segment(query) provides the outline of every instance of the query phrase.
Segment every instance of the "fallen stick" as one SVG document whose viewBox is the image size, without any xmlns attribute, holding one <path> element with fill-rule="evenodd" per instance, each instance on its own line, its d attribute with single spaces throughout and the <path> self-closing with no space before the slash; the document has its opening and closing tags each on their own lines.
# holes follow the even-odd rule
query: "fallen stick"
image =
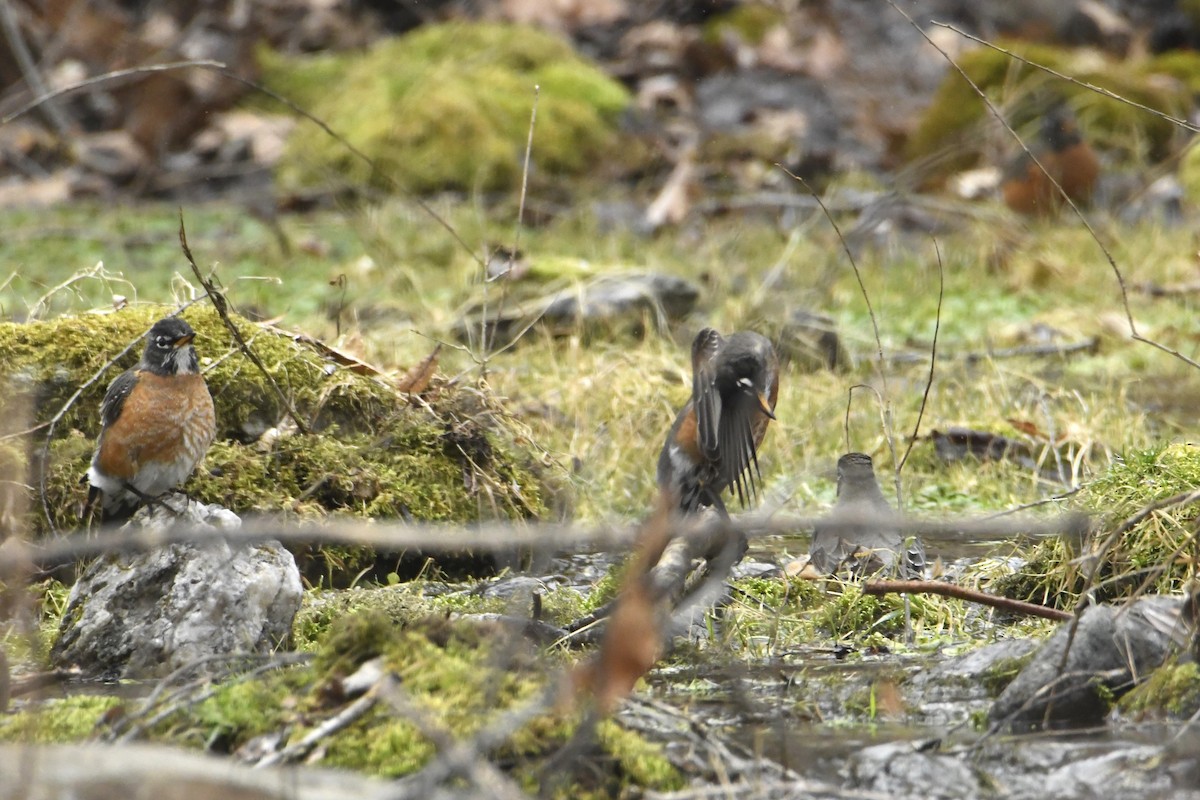
<svg viewBox="0 0 1200 800">
<path fill-rule="evenodd" d="M 952 597 L 1009 611 L 1059 621 L 1071 620 L 1075 616 L 1068 612 L 1032 603 L 992 595 L 941 581 L 911 580 L 874 580 L 864 584 L 861 591 L 865 595 L 880 595 L 892 593 L 927 594 L 934 594 Z"/>
</svg>

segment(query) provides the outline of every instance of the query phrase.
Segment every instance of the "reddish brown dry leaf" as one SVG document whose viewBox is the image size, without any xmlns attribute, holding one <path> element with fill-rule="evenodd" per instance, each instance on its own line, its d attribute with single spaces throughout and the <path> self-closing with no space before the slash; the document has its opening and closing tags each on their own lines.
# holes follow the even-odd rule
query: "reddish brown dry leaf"
<svg viewBox="0 0 1200 800">
<path fill-rule="evenodd" d="M 427 357 L 411 368 L 397 383 L 398 390 L 407 394 L 418 395 L 426 389 L 436 371 L 441 346 L 440 342 Z"/>
<path fill-rule="evenodd" d="M 662 653 L 663 632 L 661 628 L 658 603 L 644 580 L 646 574 L 658 561 L 671 536 L 671 497 L 660 495 L 655 511 L 643 527 L 638 538 L 637 555 L 629 570 L 616 605 L 609 618 L 597 657 L 577 666 L 567 674 L 561 697 L 574 700 L 591 695 L 599 713 L 607 715 L 624 698 L 629 695 L 638 680 L 652 668 Z"/>
<path fill-rule="evenodd" d="M 895 718 L 903 715 L 905 708 L 903 697 L 898 685 L 894 681 L 884 679 L 876 682 L 873 687 L 876 712 L 878 716 Z"/>
<path fill-rule="evenodd" d="M 609 621 L 595 668 L 594 685 L 596 706 L 601 714 L 608 715 L 620 700 L 629 695 L 638 680 L 654 666 L 662 652 L 662 638 L 655 601 L 640 580 L 633 585 L 625 588 Z"/>
<path fill-rule="evenodd" d="M 1048 438 L 1034 423 L 1013 418 L 1007 418 L 1007 421 L 1016 429 L 1036 439 L 1047 440 Z"/>
</svg>

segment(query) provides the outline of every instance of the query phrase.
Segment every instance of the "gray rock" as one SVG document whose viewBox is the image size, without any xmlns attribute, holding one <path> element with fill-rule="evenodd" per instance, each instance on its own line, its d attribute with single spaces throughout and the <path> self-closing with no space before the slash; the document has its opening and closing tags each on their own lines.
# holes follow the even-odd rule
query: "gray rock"
<svg viewBox="0 0 1200 800">
<path fill-rule="evenodd" d="M 781 358 L 803 372 L 811 372 L 848 366 L 850 361 L 841 343 L 834 320 L 827 316 L 802 309 L 795 309 L 790 313 L 780 332 L 777 345 Z"/>
<path fill-rule="evenodd" d="M 1127 607 L 1095 606 L 1083 612 L 1068 652 L 1071 622 L 1064 622 L 997 699 L 989 713 L 990 721 L 995 725 L 1084 724 L 1099 722 L 1108 712 L 1108 696 L 1118 696 L 1146 677 L 1168 657 L 1188 644 L 1191 636 L 1179 619 L 1183 598 L 1146 597 Z"/>
<path fill-rule="evenodd" d="M 130 678 L 159 676 L 207 657 L 269 652 L 288 639 L 302 593 L 299 573 L 291 554 L 277 541 L 233 548 L 219 536 L 219 530 L 239 527 L 240 519 L 225 508 L 194 503 L 175 494 L 168 502 L 183 511 L 179 521 L 166 508 L 140 509 L 127 527 L 157 529 L 177 523 L 212 529 L 212 537 L 195 543 L 173 544 L 143 552 L 111 554 L 95 560 L 73 586 L 51 659 L 56 666 L 77 666 L 87 677 Z"/>
<path fill-rule="evenodd" d="M 371 800 L 395 796 L 395 789 L 381 780 L 362 777 L 349 772 L 309 767 L 273 767 L 258 769 L 211 756 L 156 745 L 130 744 L 115 747 L 96 744 L 40 746 L 25 742 L 0 746 L 0 800 L 65 800 L 72 798 L 98 800 L 121 798 L 186 798 L 198 800 Z"/>
<path fill-rule="evenodd" d="M 642 337 L 649 330 L 662 331 L 691 312 L 699 297 L 699 288 L 691 282 L 674 276 L 651 273 L 636 273 L 602 276 L 580 286 L 502 308 L 498 317 L 489 308 L 488 317 L 489 339 L 502 346 L 535 324 L 554 336 L 569 336 L 582 332 L 588 335 L 607 335 L 629 333 Z M 481 320 L 477 312 L 457 323 L 455 333 L 460 340 L 468 341 L 480 331 Z"/>
<path fill-rule="evenodd" d="M 910 742 L 893 742 L 864 748 L 852 756 L 845 769 L 851 787 L 877 792 L 889 797 L 957 800 L 961 798 L 982 796 L 983 786 L 979 777 L 970 765 L 951 755 L 921 752 Z"/>
<path fill-rule="evenodd" d="M 918 707 L 924 720 L 948 723 L 963 717 L 964 707 L 983 710 L 995 698 L 995 674 L 1006 665 L 1027 657 L 1039 644 L 1031 639 L 1008 639 L 993 643 L 918 671 L 905 685 L 905 696 L 910 705 Z"/>
</svg>

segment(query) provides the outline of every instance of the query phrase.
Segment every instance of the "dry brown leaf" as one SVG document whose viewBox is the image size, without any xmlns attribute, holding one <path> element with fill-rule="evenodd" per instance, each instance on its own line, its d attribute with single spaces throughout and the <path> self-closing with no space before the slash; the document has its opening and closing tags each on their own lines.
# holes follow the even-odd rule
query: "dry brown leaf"
<svg viewBox="0 0 1200 800">
<path fill-rule="evenodd" d="M 902 716 L 905 711 L 905 706 L 902 693 L 896 682 L 888 679 L 884 679 L 874 682 L 873 691 L 877 716 L 893 718 Z"/>
<path fill-rule="evenodd" d="M 1013 418 L 1007 418 L 1007 422 L 1017 430 L 1033 438 L 1043 440 L 1047 440 L 1048 436 L 1041 431 L 1035 423 Z"/>
<path fill-rule="evenodd" d="M 382 371 L 376 367 L 367 363 L 344 351 L 336 348 L 307 334 L 283 330 L 270 323 L 259 323 L 261 327 L 269 330 L 277 334 L 287 336 L 298 344 L 302 344 L 312 348 L 324 357 L 358 374 L 368 376 L 383 376 Z"/>
<path fill-rule="evenodd" d="M 608 715 L 618 703 L 631 693 L 638 680 L 654 666 L 662 652 L 662 636 L 659 625 L 656 602 L 640 579 L 632 586 L 626 587 L 609 621 L 598 657 L 594 679 L 595 699 L 597 708 L 601 714 Z"/>
<path fill-rule="evenodd" d="M 441 346 L 440 342 L 427 357 L 411 368 L 397 383 L 398 391 L 417 396 L 427 388 L 436 371 Z"/>
</svg>

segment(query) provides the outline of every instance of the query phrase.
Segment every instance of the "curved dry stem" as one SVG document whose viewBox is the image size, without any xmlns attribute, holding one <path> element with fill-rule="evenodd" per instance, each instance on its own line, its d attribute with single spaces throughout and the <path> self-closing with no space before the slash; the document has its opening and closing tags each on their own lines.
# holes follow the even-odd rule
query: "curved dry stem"
<svg viewBox="0 0 1200 800">
<path fill-rule="evenodd" d="M 941 252 L 936 238 L 932 238 L 937 257 L 939 284 L 939 290 L 937 306 L 935 317 L 935 325 L 931 347 L 929 371 L 913 431 L 903 456 L 895 468 L 898 483 L 900 474 L 918 438 L 921 424 L 927 405 L 929 396 L 934 379 L 937 354 L 937 347 L 940 330 L 940 320 L 944 296 L 944 267 Z"/>
</svg>

